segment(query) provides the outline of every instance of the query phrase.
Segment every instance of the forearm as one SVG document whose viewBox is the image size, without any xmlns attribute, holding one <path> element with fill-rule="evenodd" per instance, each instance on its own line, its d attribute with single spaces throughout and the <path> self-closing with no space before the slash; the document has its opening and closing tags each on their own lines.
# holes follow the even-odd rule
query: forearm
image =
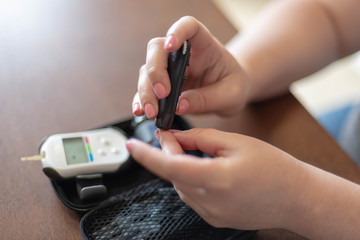
<svg viewBox="0 0 360 240">
<path fill-rule="evenodd" d="M 295 194 L 288 199 L 293 200 L 293 208 L 289 210 L 289 218 L 285 227 L 311 239 L 360 239 L 360 186 L 351 182 L 309 165 L 304 164 L 299 168 L 300 176 L 294 184 Z"/>
<path fill-rule="evenodd" d="M 338 12 L 332 8 L 336 8 L 336 3 L 331 5 L 327 0 L 325 4 L 318 1 L 309 0 L 295 1 L 284 1 L 277 1 L 270 5 L 252 26 L 234 38 L 227 46 L 228 50 L 232 53 L 249 76 L 251 82 L 249 92 L 248 102 L 264 99 L 286 91 L 291 83 L 320 69 L 337 59 L 354 51 L 358 46 L 359 42 L 353 43 L 354 39 L 360 41 L 359 34 L 353 33 L 354 27 L 347 27 L 350 20 L 359 20 L 354 11 L 348 19 L 343 16 L 346 9 Z M 346 0 L 344 4 L 348 9 L 351 2 L 360 5 L 353 0 Z M 357 35 L 355 39 L 353 35 Z"/>
</svg>

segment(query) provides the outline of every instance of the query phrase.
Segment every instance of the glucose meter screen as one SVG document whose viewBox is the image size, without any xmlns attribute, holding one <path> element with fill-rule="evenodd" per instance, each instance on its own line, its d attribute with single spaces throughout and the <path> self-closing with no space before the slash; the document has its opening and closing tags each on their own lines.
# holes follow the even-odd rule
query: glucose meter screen
<svg viewBox="0 0 360 240">
<path fill-rule="evenodd" d="M 89 162 L 88 156 L 87 153 L 85 146 L 81 137 L 77 138 L 73 138 L 63 139 L 63 141 L 65 153 L 67 164 L 71 165 L 74 164 L 85 163 Z"/>
</svg>

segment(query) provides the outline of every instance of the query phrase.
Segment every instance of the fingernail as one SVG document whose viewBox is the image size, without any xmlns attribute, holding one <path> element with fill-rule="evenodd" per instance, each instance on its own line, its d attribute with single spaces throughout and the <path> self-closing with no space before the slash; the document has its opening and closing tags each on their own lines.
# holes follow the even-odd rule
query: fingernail
<svg viewBox="0 0 360 240">
<path fill-rule="evenodd" d="M 180 114 L 181 115 L 186 113 L 189 109 L 190 105 L 188 101 L 189 100 L 183 99 L 179 102 L 178 107 L 178 112 L 177 110 L 178 114 Z"/>
<path fill-rule="evenodd" d="M 163 84 L 160 83 L 156 83 L 153 87 L 155 93 L 159 99 L 166 97 L 165 94 L 166 96 L 166 90 Z"/>
<path fill-rule="evenodd" d="M 126 147 L 129 152 L 130 153 L 131 153 L 133 149 L 132 140 L 130 139 L 131 140 L 127 140 L 126 143 Z"/>
<path fill-rule="evenodd" d="M 136 114 L 140 109 L 140 105 L 137 101 L 133 106 L 133 110 L 132 108 L 133 114 Z"/>
<path fill-rule="evenodd" d="M 170 49 L 175 45 L 176 41 L 175 37 L 172 33 L 171 35 L 167 36 L 165 42 L 165 49 Z"/>
<path fill-rule="evenodd" d="M 155 132 L 155 135 L 158 140 L 160 139 L 160 135 L 159 134 L 160 130 L 158 128 Z"/>
<path fill-rule="evenodd" d="M 150 104 L 149 103 L 145 105 L 145 113 L 147 117 L 147 118 L 151 119 L 155 117 L 155 111 L 154 107 Z"/>
</svg>

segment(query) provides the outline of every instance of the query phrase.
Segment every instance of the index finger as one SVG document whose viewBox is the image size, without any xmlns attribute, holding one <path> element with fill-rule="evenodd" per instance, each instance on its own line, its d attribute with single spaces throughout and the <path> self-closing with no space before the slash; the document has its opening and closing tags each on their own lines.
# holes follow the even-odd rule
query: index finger
<svg viewBox="0 0 360 240">
<path fill-rule="evenodd" d="M 163 130 L 159 129 L 160 130 L 157 130 L 159 134 L 159 140 L 162 147 L 162 150 L 167 153 L 178 154 L 183 154 L 184 152 L 182 148 L 174 136 L 171 131 L 167 130 Z"/>
<path fill-rule="evenodd" d="M 140 164 L 146 168 L 151 172 L 166 180 L 173 182 L 177 182 L 193 186 L 207 186 L 209 181 L 208 180 L 209 176 L 214 176 L 219 170 L 218 164 L 210 158 L 198 158 L 190 155 L 182 154 L 169 154 L 136 139 L 131 139 L 127 141 L 127 147 L 133 158 Z"/>
<path fill-rule="evenodd" d="M 191 44 L 192 48 L 200 50 L 206 48 L 214 43 L 215 39 L 213 37 L 209 37 L 211 35 L 208 29 L 200 22 L 195 18 L 190 16 L 186 16 L 181 18 L 170 27 L 167 33 L 165 44 L 165 49 L 170 52 L 179 49 L 185 40 L 188 40 Z"/>
</svg>

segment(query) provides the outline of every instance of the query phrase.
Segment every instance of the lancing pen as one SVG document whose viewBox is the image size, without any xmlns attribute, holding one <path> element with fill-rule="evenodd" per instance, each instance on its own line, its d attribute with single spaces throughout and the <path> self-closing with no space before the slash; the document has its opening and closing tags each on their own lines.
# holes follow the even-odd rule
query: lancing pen
<svg viewBox="0 0 360 240">
<path fill-rule="evenodd" d="M 159 109 L 158 114 L 156 118 L 155 124 L 157 128 L 164 129 L 171 129 L 172 125 L 174 119 L 179 97 L 181 93 L 184 82 L 187 78 L 184 76 L 186 68 L 189 64 L 191 44 L 186 40 L 182 46 L 176 51 L 170 53 L 168 60 L 168 69 L 167 69 L 170 80 L 171 88 L 169 95 L 165 98 L 159 100 Z"/>
</svg>

